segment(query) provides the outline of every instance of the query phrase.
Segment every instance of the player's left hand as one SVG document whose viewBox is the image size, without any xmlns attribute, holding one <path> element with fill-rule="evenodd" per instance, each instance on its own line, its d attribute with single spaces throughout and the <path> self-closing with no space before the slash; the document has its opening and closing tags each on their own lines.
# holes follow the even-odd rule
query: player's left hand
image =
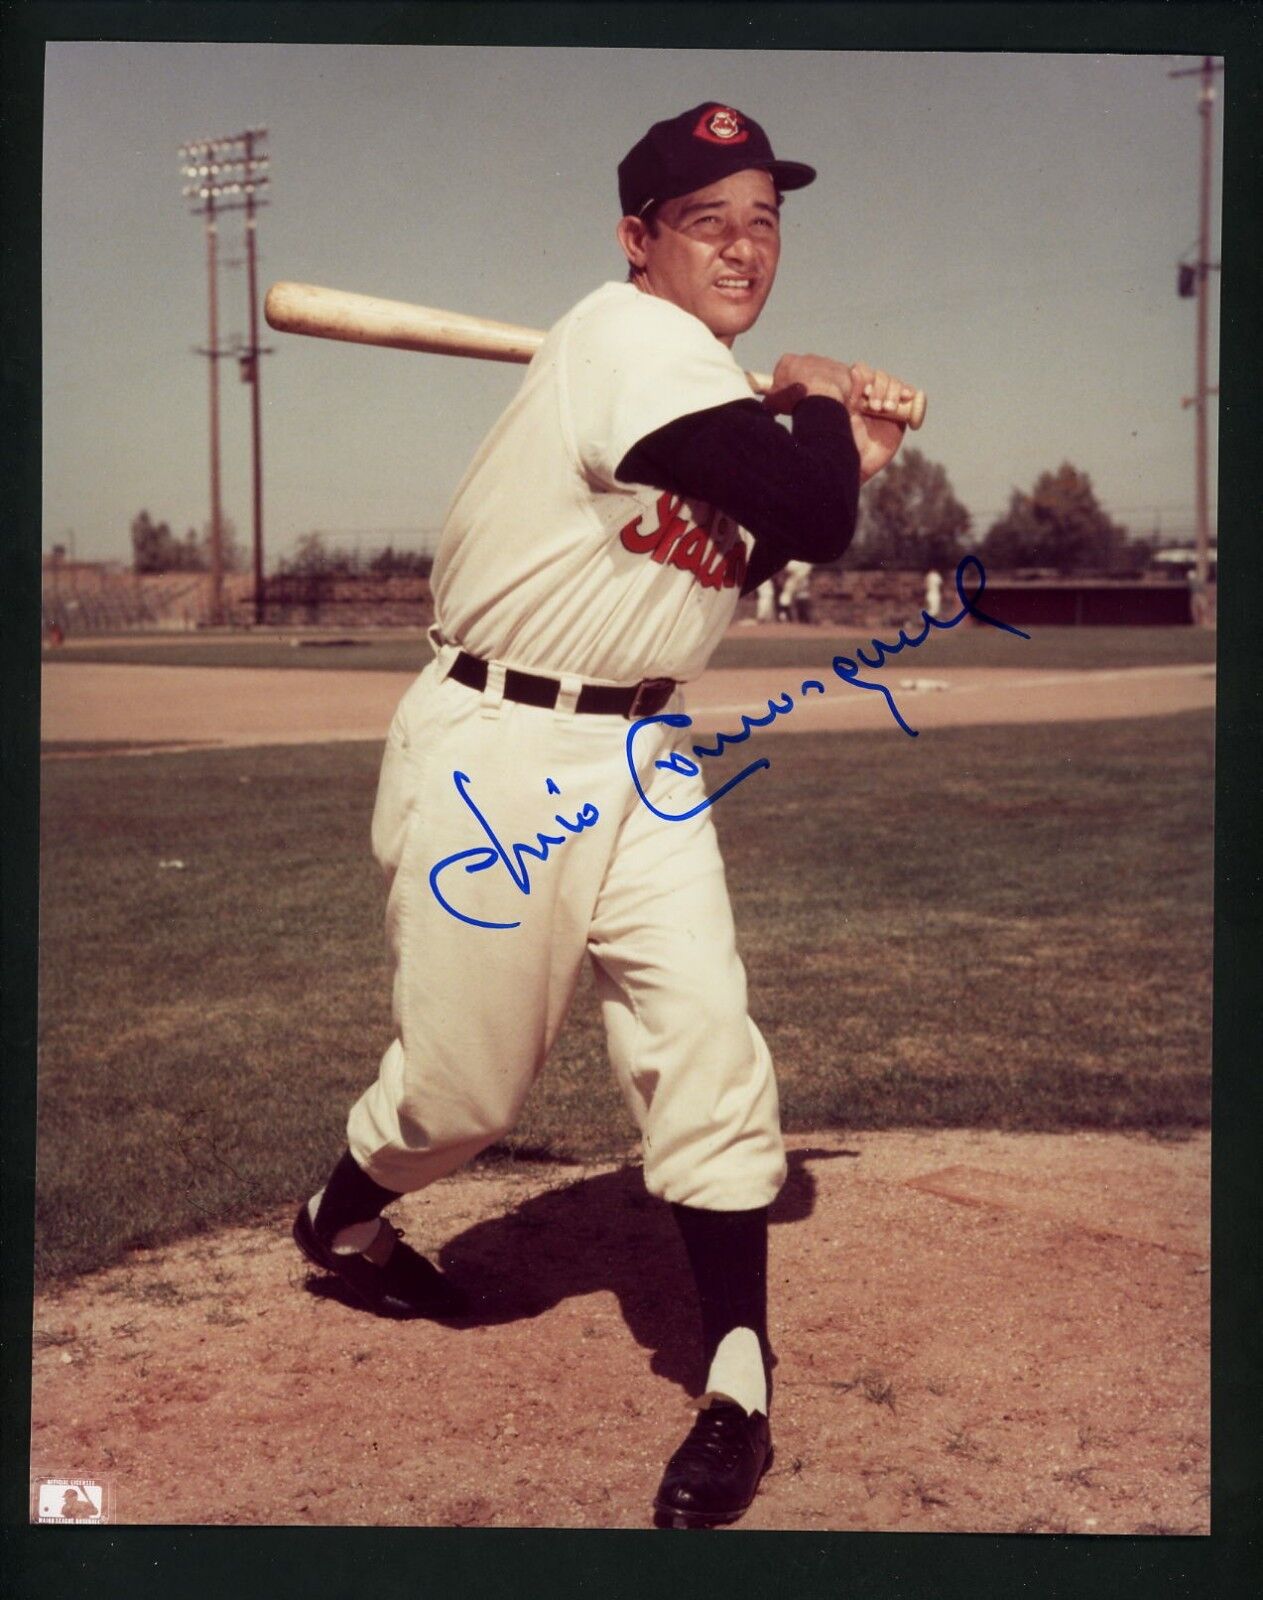
<svg viewBox="0 0 1263 1600">
<path fill-rule="evenodd" d="M 892 420 L 869 415 L 859 409 L 860 404 L 874 408 L 887 404 L 893 409 L 897 405 L 911 400 L 916 391 L 901 380 L 879 369 L 874 369 L 861 362 L 851 363 L 852 386 L 848 406 L 853 434 L 860 455 L 861 481 L 866 482 L 886 466 L 897 452 L 906 431 L 906 424 Z"/>
</svg>

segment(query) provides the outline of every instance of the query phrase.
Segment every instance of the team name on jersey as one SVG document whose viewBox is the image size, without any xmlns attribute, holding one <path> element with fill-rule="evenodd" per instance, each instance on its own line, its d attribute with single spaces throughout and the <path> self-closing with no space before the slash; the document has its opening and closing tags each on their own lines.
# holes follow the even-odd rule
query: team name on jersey
<svg viewBox="0 0 1263 1600">
<path fill-rule="evenodd" d="M 657 526 L 642 532 L 643 515 L 637 515 L 622 527 L 619 535 L 622 546 L 633 554 L 649 555 L 654 562 L 692 573 L 695 581 L 704 588 L 721 589 L 742 586 L 746 570 L 746 552 L 735 522 L 713 507 L 694 523 L 682 511 L 686 504 L 684 497 L 663 492 L 655 503 Z"/>
</svg>

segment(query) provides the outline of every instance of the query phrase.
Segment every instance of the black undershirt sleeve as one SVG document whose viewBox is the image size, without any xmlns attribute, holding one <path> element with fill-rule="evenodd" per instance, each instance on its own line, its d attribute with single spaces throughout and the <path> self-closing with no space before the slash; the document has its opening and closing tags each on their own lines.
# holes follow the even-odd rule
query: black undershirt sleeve
<svg viewBox="0 0 1263 1600">
<path fill-rule="evenodd" d="M 836 560 L 848 547 L 855 532 L 860 478 L 859 457 L 845 406 L 826 396 L 807 396 L 794 408 L 790 433 L 756 399 L 740 400 L 679 417 L 636 443 L 619 464 L 618 479 L 641 483 L 716 505 L 751 533 L 756 543 L 741 592 L 748 593 L 794 558 L 818 563 Z"/>
</svg>

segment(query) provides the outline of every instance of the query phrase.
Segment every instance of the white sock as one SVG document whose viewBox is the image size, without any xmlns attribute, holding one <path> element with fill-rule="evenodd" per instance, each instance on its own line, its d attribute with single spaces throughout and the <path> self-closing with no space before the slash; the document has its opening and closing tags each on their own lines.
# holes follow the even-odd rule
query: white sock
<svg viewBox="0 0 1263 1600">
<path fill-rule="evenodd" d="M 379 1217 L 350 1225 L 338 1231 L 330 1244 L 335 1254 L 364 1253 L 372 1246 L 385 1222 Z M 323 1188 L 308 1201 L 309 1216 L 314 1226 L 320 1202 L 324 1192 Z"/>
<path fill-rule="evenodd" d="M 748 1414 L 758 1411 L 766 1414 L 768 1406 L 767 1383 L 758 1337 L 751 1328 L 739 1327 L 726 1334 L 719 1344 L 707 1375 L 706 1388 L 707 1394 L 720 1394 L 741 1405 Z"/>
</svg>

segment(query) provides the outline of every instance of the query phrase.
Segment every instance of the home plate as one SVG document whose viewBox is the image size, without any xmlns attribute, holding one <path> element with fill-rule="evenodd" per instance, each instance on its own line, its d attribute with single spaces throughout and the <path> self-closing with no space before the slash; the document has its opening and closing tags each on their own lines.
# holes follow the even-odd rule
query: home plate
<svg viewBox="0 0 1263 1600">
<path fill-rule="evenodd" d="M 923 677 L 901 679 L 899 685 L 900 689 L 915 692 L 923 692 L 946 691 L 951 687 L 947 680 Z"/>
<path fill-rule="evenodd" d="M 1034 1188 L 1027 1177 L 963 1165 L 954 1165 L 903 1181 L 906 1186 L 964 1205 L 1012 1210 L 1040 1220 L 1060 1223 L 1097 1237 L 1114 1238 L 1204 1259 L 1207 1250 L 1200 1219 L 1164 1218 L 1158 1227 L 1149 1201 L 1140 1197 L 1129 1207 L 1124 1196 L 1110 1195 L 1111 1227 L 1100 1224 L 1102 1196 L 1082 1187 L 1058 1193 L 1053 1188 Z"/>
</svg>

